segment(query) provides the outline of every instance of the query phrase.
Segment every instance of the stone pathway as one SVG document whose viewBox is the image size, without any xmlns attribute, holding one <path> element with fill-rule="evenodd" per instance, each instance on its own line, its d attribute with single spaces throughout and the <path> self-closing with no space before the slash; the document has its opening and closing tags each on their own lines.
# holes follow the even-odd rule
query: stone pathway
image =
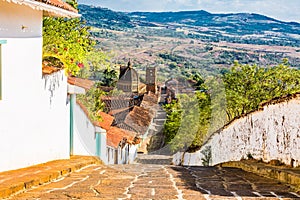
<svg viewBox="0 0 300 200">
<path fill-rule="evenodd" d="M 18 200 L 69 199 L 98 200 L 118 200 L 133 199 L 142 200 L 159 199 L 166 200 L 170 199 L 187 200 L 223 200 L 230 199 L 237 200 L 266 199 L 270 200 L 277 199 L 300 199 L 300 194 L 295 193 L 287 186 L 281 184 L 273 180 L 260 177 L 251 173 L 245 172 L 239 169 L 232 168 L 210 167 L 185 167 L 155 164 L 145 164 L 115 165 L 109 166 L 94 164 L 81 169 L 50 183 L 33 188 L 12 197 L 10 199 Z"/>
</svg>

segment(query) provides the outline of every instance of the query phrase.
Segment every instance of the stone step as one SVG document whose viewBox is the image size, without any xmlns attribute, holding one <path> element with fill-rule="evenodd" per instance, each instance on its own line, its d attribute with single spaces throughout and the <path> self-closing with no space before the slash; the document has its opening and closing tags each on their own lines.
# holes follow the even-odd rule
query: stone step
<svg viewBox="0 0 300 200">
<path fill-rule="evenodd" d="M 157 125 L 163 125 L 165 123 L 165 119 L 154 119 L 153 122 L 154 123 Z"/>
<path fill-rule="evenodd" d="M 156 118 L 165 119 L 166 117 L 166 113 L 164 112 L 157 112 L 156 114 Z"/>
<path fill-rule="evenodd" d="M 172 158 L 171 156 L 163 155 L 159 155 L 143 154 L 139 154 L 136 159 L 136 163 L 145 164 L 152 164 L 167 165 L 171 165 L 172 163 Z"/>
</svg>

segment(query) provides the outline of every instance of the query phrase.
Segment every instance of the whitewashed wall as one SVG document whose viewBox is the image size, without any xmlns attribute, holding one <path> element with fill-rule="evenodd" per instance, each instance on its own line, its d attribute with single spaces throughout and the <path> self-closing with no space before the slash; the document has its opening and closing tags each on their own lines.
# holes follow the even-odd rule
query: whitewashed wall
<svg viewBox="0 0 300 200">
<path fill-rule="evenodd" d="M 95 155 L 96 153 L 96 138 L 95 127 L 78 104 L 75 104 L 74 109 L 74 144 L 73 151 L 74 155 Z"/>
<path fill-rule="evenodd" d="M 294 166 L 300 166 L 300 97 L 298 96 L 290 100 L 276 104 L 266 106 L 261 110 L 250 114 L 243 118 L 236 120 L 221 131 L 213 134 L 204 146 L 198 151 L 194 153 L 185 153 L 183 158 L 183 153 L 178 153 L 174 155 L 173 163 L 177 164 L 190 165 L 202 165 L 203 154 L 201 153 L 206 147 L 210 146 L 212 150 L 212 160 L 211 164 L 214 165 L 229 161 L 237 161 L 243 158 L 247 158 L 248 153 L 256 159 L 261 159 L 266 162 L 273 160 L 279 160 L 285 164 L 290 165 L 292 161 Z"/>
<path fill-rule="evenodd" d="M 137 154 L 137 145 L 130 145 L 129 148 L 129 156 L 128 160 L 129 164 L 135 163 L 134 162 L 135 158 L 136 160 Z"/>
<path fill-rule="evenodd" d="M 137 145 L 132 145 L 127 143 L 123 148 L 118 147 L 118 164 L 129 164 L 134 163 L 134 161 L 137 155 Z"/>
<path fill-rule="evenodd" d="M 125 151 L 126 147 L 126 146 L 122 148 L 118 147 L 117 151 L 118 149 L 117 160 L 117 164 L 125 164 L 125 155 L 124 157 L 126 150 Z"/>
<path fill-rule="evenodd" d="M 67 103 L 67 80 L 63 72 L 59 72 L 49 76 L 42 77 L 42 11 L 38 11 L 11 3 L 0 1 L 0 39 L 6 40 L 7 44 L 1 45 L 2 49 L 2 100 L 0 100 L 0 171 L 4 171 L 14 169 L 45 162 L 56 159 L 69 158 L 69 106 Z M 23 29 L 22 26 L 28 27 Z"/>
<path fill-rule="evenodd" d="M 73 147 L 73 154 L 76 155 L 99 156 L 100 159 L 105 163 L 107 163 L 106 148 L 106 132 L 105 130 L 98 127 L 96 128 L 92 122 L 90 120 L 86 114 L 78 104 L 75 104 L 74 109 L 74 131 L 73 142 L 74 140 Z M 97 139 L 96 137 L 98 133 L 99 135 L 99 145 L 97 146 Z M 98 147 L 100 148 L 98 151 L 101 155 L 97 155 L 97 148 Z"/>
<path fill-rule="evenodd" d="M 107 147 L 107 154 L 106 152 L 107 160 L 107 164 L 132 164 L 136 158 L 137 154 L 137 145 L 134 145 L 126 144 L 123 148 L 119 147 L 116 149 L 112 147 L 108 146 Z M 117 151 L 118 153 L 115 152 Z M 117 162 L 114 161 L 116 160 Z"/>
<path fill-rule="evenodd" d="M 129 164 L 130 162 L 130 150 L 132 145 L 129 145 L 127 142 L 123 148 L 119 147 L 118 150 L 119 151 L 118 154 L 118 164 Z M 131 160 L 133 159 L 132 157 Z"/>
<path fill-rule="evenodd" d="M 116 163 L 115 163 L 116 155 L 117 157 L 116 153 L 116 149 L 112 147 L 108 146 L 107 147 L 106 155 L 107 157 L 107 164 L 118 164 Z"/>
<path fill-rule="evenodd" d="M 3 91 L 2 100 L 0 100 L 0 134 L 1 132 L 0 147 L 0 171 L 15 169 L 49 161 L 49 160 L 69 158 L 69 106 L 67 103 L 67 87 L 66 78 L 63 71 L 54 74 L 43 78 L 40 73 L 37 77 L 36 70 L 42 67 L 36 64 L 28 65 L 23 61 L 24 68 L 18 69 L 21 65 L 10 65 L 12 68 L 6 68 L 7 65 L 3 65 Z M 8 63 L 6 59 L 5 63 Z"/>
<path fill-rule="evenodd" d="M 34 10 L 27 6 L 23 6 L 13 3 L 9 3 L 5 1 L 0 1 L 0 38 L 25 38 L 42 37 L 42 19 L 43 13 L 42 11 Z M 30 50 L 30 48 L 27 49 Z"/>
</svg>

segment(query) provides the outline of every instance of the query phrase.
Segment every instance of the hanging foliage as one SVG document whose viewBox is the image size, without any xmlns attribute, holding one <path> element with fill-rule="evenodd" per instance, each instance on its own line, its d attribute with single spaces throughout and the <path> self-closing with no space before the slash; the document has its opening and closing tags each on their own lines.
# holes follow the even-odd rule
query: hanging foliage
<svg viewBox="0 0 300 200">
<path fill-rule="evenodd" d="M 84 23 L 77 18 L 73 19 L 46 17 L 45 17 L 43 21 L 43 58 L 45 59 L 54 58 L 58 59 L 63 63 L 66 73 L 69 74 L 76 75 L 84 66 L 84 62 L 87 55 L 94 47 L 95 43 L 92 38 L 89 32 L 89 27 L 84 25 Z"/>
</svg>

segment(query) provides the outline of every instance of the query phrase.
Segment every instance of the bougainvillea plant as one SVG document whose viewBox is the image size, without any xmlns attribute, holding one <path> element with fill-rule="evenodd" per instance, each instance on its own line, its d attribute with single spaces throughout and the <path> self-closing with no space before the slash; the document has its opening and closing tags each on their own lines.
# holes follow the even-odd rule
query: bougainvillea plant
<svg viewBox="0 0 300 200">
<path fill-rule="evenodd" d="M 84 25 L 84 23 L 77 18 L 73 19 L 46 17 L 45 17 L 43 21 L 43 56 L 44 60 L 52 60 L 48 58 L 56 58 L 62 62 L 67 75 L 76 75 L 84 65 L 83 63 L 87 55 L 94 47 L 95 43 L 91 36 L 89 32 L 89 27 Z"/>
</svg>

